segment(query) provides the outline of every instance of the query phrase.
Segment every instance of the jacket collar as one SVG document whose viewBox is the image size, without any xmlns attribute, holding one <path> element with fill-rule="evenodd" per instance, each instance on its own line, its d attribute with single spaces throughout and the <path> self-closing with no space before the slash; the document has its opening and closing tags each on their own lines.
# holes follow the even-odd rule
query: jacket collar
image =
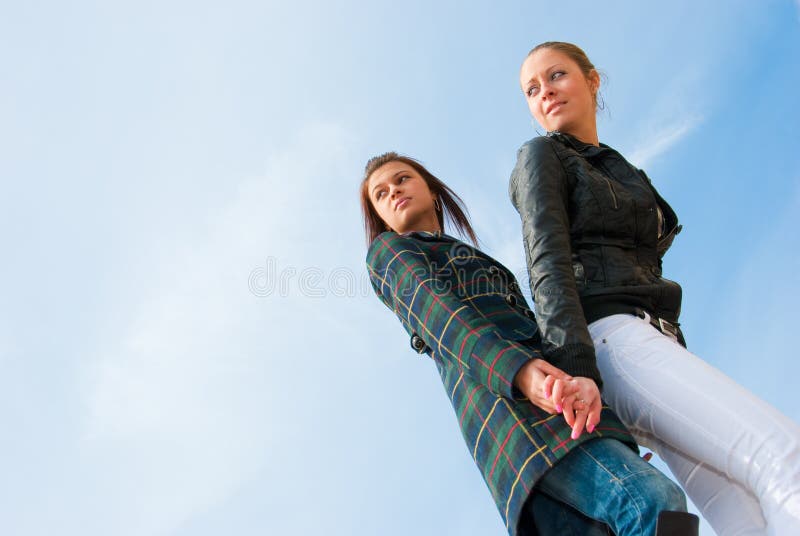
<svg viewBox="0 0 800 536">
<path fill-rule="evenodd" d="M 600 153 L 604 150 L 610 149 L 610 147 L 600 142 L 599 147 L 581 141 L 569 134 L 563 133 L 559 131 L 547 131 L 547 136 L 555 139 L 566 145 L 571 147 L 583 156 L 590 157 Z"/>
<path fill-rule="evenodd" d="M 400 234 L 400 236 L 408 237 L 417 238 L 424 240 L 433 241 L 439 240 L 446 241 L 457 241 L 458 239 L 440 231 L 428 232 L 430 231 L 412 231 Z"/>
</svg>

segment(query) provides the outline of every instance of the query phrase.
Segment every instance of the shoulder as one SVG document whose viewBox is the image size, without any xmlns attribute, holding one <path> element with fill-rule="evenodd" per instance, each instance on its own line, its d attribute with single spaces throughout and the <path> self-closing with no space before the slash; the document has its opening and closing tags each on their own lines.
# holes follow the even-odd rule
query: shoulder
<svg viewBox="0 0 800 536">
<path fill-rule="evenodd" d="M 392 231 L 387 231 L 380 234 L 370 243 L 366 257 L 366 261 L 368 265 L 373 265 L 373 261 L 377 258 L 385 255 L 387 252 L 395 250 L 407 244 L 409 238 L 400 235 Z"/>
<path fill-rule="evenodd" d="M 374 269 L 385 268 L 394 258 L 412 256 L 421 257 L 425 256 L 422 241 L 417 238 L 413 233 L 402 235 L 392 231 L 388 231 L 380 234 L 373 240 L 368 249 L 366 257 L 366 262 L 369 267 Z"/>
<path fill-rule="evenodd" d="M 517 161 L 509 182 L 509 192 L 513 202 L 515 195 L 515 191 L 520 188 L 527 189 L 531 183 L 537 183 L 544 182 L 549 184 L 554 181 L 560 183 L 565 172 L 565 167 L 562 159 L 563 145 L 551 136 L 539 136 L 528 141 L 521 146 L 517 153 Z"/>
<path fill-rule="evenodd" d="M 538 136 L 524 143 L 517 151 L 517 168 L 535 168 L 541 166 L 555 165 L 560 167 L 565 147 L 555 136 Z"/>
<path fill-rule="evenodd" d="M 552 137 L 546 136 L 538 136 L 523 143 L 517 152 L 518 158 L 525 156 L 545 154 L 555 154 L 556 144 L 557 143 Z"/>
</svg>

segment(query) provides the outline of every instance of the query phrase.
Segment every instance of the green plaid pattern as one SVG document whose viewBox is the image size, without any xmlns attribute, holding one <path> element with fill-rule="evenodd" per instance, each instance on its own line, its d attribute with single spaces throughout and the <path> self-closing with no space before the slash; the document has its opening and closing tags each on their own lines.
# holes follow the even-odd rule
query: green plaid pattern
<svg viewBox="0 0 800 536">
<path fill-rule="evenodd" d="M 570 438 L 571 430 L 561 415 L 550 415 L 528 401 L 512 384 L 514 376 L 528 360 L 542 357 L 538 345 L 536 322 L 511 272 L 499 263 L 476 249 L 445 234 L 416 232 L 403 235 L 387 232 L 377 237 L 368 249 L 367 264 L 372 285 L 380 300 L 396 314 L 409 335 L 420 338 L 426 346 L 423 351 L 434 360 L 454 409 L 467 447 L 490 490 L 510 535 L 516 536 L 522 506 L 540 477 L 574 447 L 595 437 L 615 437 L 636 449 L 635 441 L 611 410 L 604 406 L 601 421 L 592 434 L 584 433 L 577 441 Z"/>
</svg>

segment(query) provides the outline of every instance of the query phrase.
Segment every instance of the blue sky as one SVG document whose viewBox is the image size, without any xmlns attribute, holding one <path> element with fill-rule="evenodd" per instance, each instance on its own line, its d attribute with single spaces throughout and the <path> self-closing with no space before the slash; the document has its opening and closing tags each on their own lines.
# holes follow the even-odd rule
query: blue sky
<svg viewBox="0 0 800 536">
<path fill-rule="evenodd" d="M 0 22 L 0 181 L 0 231 L 5 248 L 0 315 L 0 472 L 0 516 L 4 534 L 157 535 L 276 534 L 503 535 L 502 522 L 468 453 L 432 363 L 413 354 L 399 322 L 371 295 L 363 264 L 365 251 L 357 197 L 359 177 L 368 157 L 391 148 L 419 158 L 465 199 L 485 250 L 525 278 L 518 218 L 507 198 L 507 183 L 518 146 L 536 134 L 517 84 L 517 68 L 529 48 L 546 39 L 570 40 L 582 46 L 607 77 L 599 137 L 644 167 L 685 224 L 665 262 L 665 273 L 685 287 L 683 324 L 692 350 L 795 419 L 800 408 L 791 380 L 800 373 L 793 333 L 800 255 L 795 231 L 800 223 L 800 154 L 797 149 L 800 3 L 793 1 L 734 2 L 621 2 L 394 3 L 248 2 L 29 2 L 5 6 Z"/>
</svg>

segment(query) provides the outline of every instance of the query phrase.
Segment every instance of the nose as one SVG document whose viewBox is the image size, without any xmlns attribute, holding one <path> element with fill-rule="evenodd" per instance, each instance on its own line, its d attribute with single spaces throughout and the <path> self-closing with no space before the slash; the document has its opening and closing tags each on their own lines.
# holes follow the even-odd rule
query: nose
<svg viewBox="0 0 800 536">
<path fill-rule="evenodd" d="M 548 97 L 552 97 L 555 92 L 554 88 L 547 82 L 543 82 L 540 89 L 540 96 L 544 99 Z"/>
<path fill-rule="evenodd" d="M 394 198 L 397 194 L 402 192 L 402 189 L 400 184 L 394 184 L 390 185 L 390 198 Z"/>
</svg>

